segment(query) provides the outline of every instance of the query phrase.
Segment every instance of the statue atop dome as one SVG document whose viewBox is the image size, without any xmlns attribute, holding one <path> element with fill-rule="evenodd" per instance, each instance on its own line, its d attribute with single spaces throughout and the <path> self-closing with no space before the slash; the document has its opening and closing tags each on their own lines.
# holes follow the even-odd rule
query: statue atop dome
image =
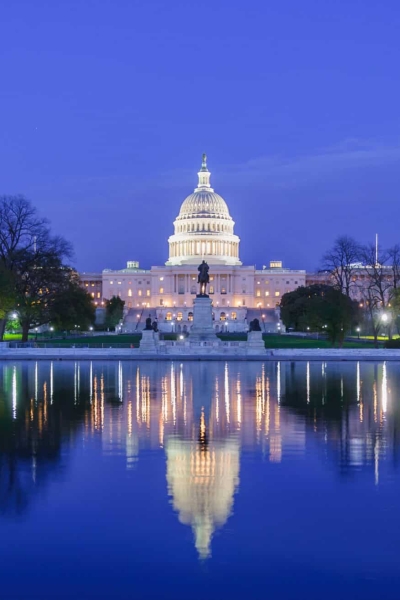
<svg viewBox="0 0 400 600">
<path fill-rule="evenodd" d="M 201 170 L 204 171 L 208 171 L 207 166 L 207 155 L 204 153 L 203 152 L 202 159 L 202 166 Z"/>
<path fill-rule="evenodd" d="M 200 285 L 200 292 L 199 296 L 208 297 L 206 293 L 206 287 L 209 282 L 209 277 L 208 270 L 209 272 L 209 267 L 205 260 L 204 259 L 200 265 L 199 265 L 198 269 L 199 273 L 198 278 L 198 282 Z"/>
</svg>

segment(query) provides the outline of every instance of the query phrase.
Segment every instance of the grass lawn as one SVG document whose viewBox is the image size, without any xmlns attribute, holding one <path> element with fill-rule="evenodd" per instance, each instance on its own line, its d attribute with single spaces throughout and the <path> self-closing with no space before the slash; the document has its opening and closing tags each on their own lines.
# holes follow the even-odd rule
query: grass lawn
<svg viewBox="0 0 400 600">
<path fill-rule="evenodd" d="M 104 345 L 104 347 L 122 345 L 126 347 L 131 346 L 138 347 L 141 338 L 141 334 L 123 334 L 121 335 L 76 336 L 72 336 L 66 339 L 58 338 L 51 338 L 47 335 L 38 335 L 37 340 L 38 346 L 43 344 L 68 347 L 75 346 L 83 346 L 98 347 Z M 323 349 L 332 347 L 328 341 L 292 336 L 267 334 L 263 336 L 266 348 L 276 349 L 283 348 L 292 349 L 315 348 L 319 348 Z M 246 341 L 248 334 L 240 333 L 227 335 L 217 335 L 222 341 Z M 367 344 L 356 339 L 344 343 L 343 348 L 365 348 L 372 347 L 372 344 Z M 5 336 L 5 341 L 19 341 L 22 337 L 17 334 L 9 334 Z M 163 335 L 165 340 L 175 340 L 178 336 L 175 334 L 168 333 Z M 35 341 L 35 335 L 31 335 L 29 341 Z"/>
</svg>

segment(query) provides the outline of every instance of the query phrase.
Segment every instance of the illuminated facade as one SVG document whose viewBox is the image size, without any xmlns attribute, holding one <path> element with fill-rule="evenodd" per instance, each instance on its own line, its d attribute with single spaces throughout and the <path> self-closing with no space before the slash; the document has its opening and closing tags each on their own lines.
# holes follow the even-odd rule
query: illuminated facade
<svg viewBox="0 0 400 600">
<path fill-rule="evenodd" d="M 252 266 L 242 266 L 239 253 L 239 238 L 234 232 L 234 223 L 225 200 L 211 188 L 205 154 L 198 175 L 198 185 L 182 204 L 174 225 L 174 234 L 169 237 L 169 256 L 164 266 L 154 266 L 149 269 L 140 269 L 138 262 L 128 261 L 126 270 L 104 270 L 101 274 L 81 273 L 81 283 L 92 296 L 99 309 L 105 300 L 117 295 L 124 300 L 126 312 L 123 329 L 128 332 L 142 328 L 149 312 L 153 319 L 157 319 L 161 330 L 168 331 L 190 331 L 193 299 L 198 292 L 197 277 L 197 267 L 204 258 L 210 266 L 210 282 L 208 292 L 213 301 L 215 330 L 246 331 L 248 321 L 256 317 L 263 322 L 265 331 L 276 331 L 279 323 L 279 304 L 283 294 L 305 284 L 306 274 L 304 270 L 283 269 L 281 261 L 270 261 L 269 266 L 259 270 Z M 101 291 L 98 284 L 101 280 Z"/>
</svg>

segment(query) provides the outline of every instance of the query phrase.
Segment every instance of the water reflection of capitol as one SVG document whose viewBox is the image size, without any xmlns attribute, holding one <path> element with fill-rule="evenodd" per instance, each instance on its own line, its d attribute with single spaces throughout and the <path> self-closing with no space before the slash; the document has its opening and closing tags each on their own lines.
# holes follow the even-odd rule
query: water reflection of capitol
<svg viewBox="0 0 400 600">
<path fill-rule="evenodd" d="M 37 456 L 52 439 L 52 449 L 74 443 L 70 432 L 83 425 L 84 439 L 98 437 L 104 454 L 124 457 L 127 469 L 133 469 L 143 450 L 165 451 L 167 484 L 172 504 L 181 522 L 192 527 L 199 557 L 208 557 L 213 533 L 226 522 L 233 510 L 234 496 L 239 486 L 240 454 L 259 449 L 265 461 L 276 464 L 286 460 L 301 460 L 308 453 L 318 451 L 319 459 L 337 464 L 341 473 L 369 470 L 377 485 L 384 466 L 396 457 L 398 416 L 393 399 L 398 397 L 399 379 L 395 365 L 386 364 L 290 363 L 114 363 L 23 363 L 3 366 L 0 405 L 2 409 L 0 421 L 6 419 L 14 429 L 8 445 L 3 442 L 1 452 L 3 457 L 8 453 Z"/>
</svg>

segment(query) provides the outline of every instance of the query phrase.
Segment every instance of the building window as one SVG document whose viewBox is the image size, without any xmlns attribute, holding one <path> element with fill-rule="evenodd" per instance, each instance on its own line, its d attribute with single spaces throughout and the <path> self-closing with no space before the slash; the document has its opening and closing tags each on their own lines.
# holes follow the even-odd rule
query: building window
<svg viewBox="0 0 400 600">
<path fill-rule="evenodd" d="M 177 321 L 182 321 L 183 317 L 183 313 L 182 312 L 178 312 L 177 315 Z"/>
<path fill-rule="evenodd" d="M 129 300 L 127 304 L 128 308 L 132 308 L 132 302 L 130 301 Z"/>
<path fill-rule="evenodd" d="M 270 294 L 270 292 L 269 291 L 265 291 L 265 295 L 267 298 Z"/>
<path fill-rule="evenodd" d="M 232 320 L 236 320 L 237 318 L 237 314 L 236 312 L 232 312 L 231 314 L 231 318 Z"/>
<path fill-rule="evenodd" d="M 160 277 L 159 280 L 162 281 L 164 280 L 164 277 Z"/>
<path fill-rule="evenodd" d="M 171 312 L 167 312 L 166 315 L 166 319 L 167 321 L 171 321 L 172 319 L 172 314 Z"/>
<path fill-rule="evenodd" d="M 261 297 L 261 291 L 262 290 L 258 289 L 256 291 L 256 297 Z"/>
<path fill-rule="evenodd" d="M 118 281 L 118 285 L 121 285 L 123 283 L 120 281 Z"/>
<path fill-rule="evenodd" d="M 275 291 L 275 295 L 276 297 L 280 296 L 280 292 L 279 291 Z"/>
<path fill-rule="evenodd" d="M 97 292 L 97 297 L 99 300 L 101 296 L 100 292 Z"/>
<path fill-rule="evenodd" d="M 220 315 L 220 319 L 221 321 L 225 321 L 226 319 L 226 314 L 225 312 L 221 312 Z"/>
<path fill-rule="evenodd" d="M 189 321 L 193 321 L 193 312 L 189 312 L 188 315 L 188 319 Z"/>
<path fill-rule="evenodd" d="M 132 297 L 132 289 L 128 289 L 128 297 Z"/>
<path fill-rule="evenodd" d="M 150 291 L 148 288 L 146 291 L 146 296 L 149 297 L 150 297 Z"/>
<path fill-rule="evenodd" d="M 138 296 L 142 296 L 142 290 L 139 289 L 138 292 Z"/>
<path fill-rule="evenodd" d="M 298 284 L 298 281 L 293 282 L 296 284 Z"/>
<path fill-rule="evenodd" d="M 214 294 L 214 286 L 210 286 L 209 289 L 209 294 Z"/>
<path fill-rule="evenodd" d="M 95 284 L 93 283 L 92 282 L 91 287 L 94 287 Z"/>
<path fill-rule="evenodd" d="M 95 296 L 94 292 L 91 293 L 92 298 L 96 297 Z"/>
<path fill-rule="evenodd" d="M 87 283 L 85 283 L 85 287 L 88 287 L 90 285 Z"/>
<path fill-rule="evenodd" d="M 287 286 L 290 282 L 288 281 L 286 281 Z"/>
<path fill-rule="evenodd" d="M 162 306 L 164 305 L 164 300 L 161 298 L 159 302 L 161 307 Z"/>
<path fill-rule="evenodd" d="M 162 294 L 164 293 L 164 288 L 162 287 L 159 288 L 159 293 Z"/>
<path fill-rule="evenodd" d="M 108 282 L 110 283 L 111 286 L 113 283 L 113 281 Z"/>
<path fill-rule="evenodd" d="M 196 286 L 192 286 L 191 289 L 191 294 L 196 294 Z"/>
<path fill-rule="evenodd" d="M 221 287 L 221 294 L 226 294 L 226 288 L 225 287 Z"/>
<path fill-rule="evenodd" d="M 265 280 L 264 282 L 267 286 L 269 284 L 269 280 Z"/>
</svg>

